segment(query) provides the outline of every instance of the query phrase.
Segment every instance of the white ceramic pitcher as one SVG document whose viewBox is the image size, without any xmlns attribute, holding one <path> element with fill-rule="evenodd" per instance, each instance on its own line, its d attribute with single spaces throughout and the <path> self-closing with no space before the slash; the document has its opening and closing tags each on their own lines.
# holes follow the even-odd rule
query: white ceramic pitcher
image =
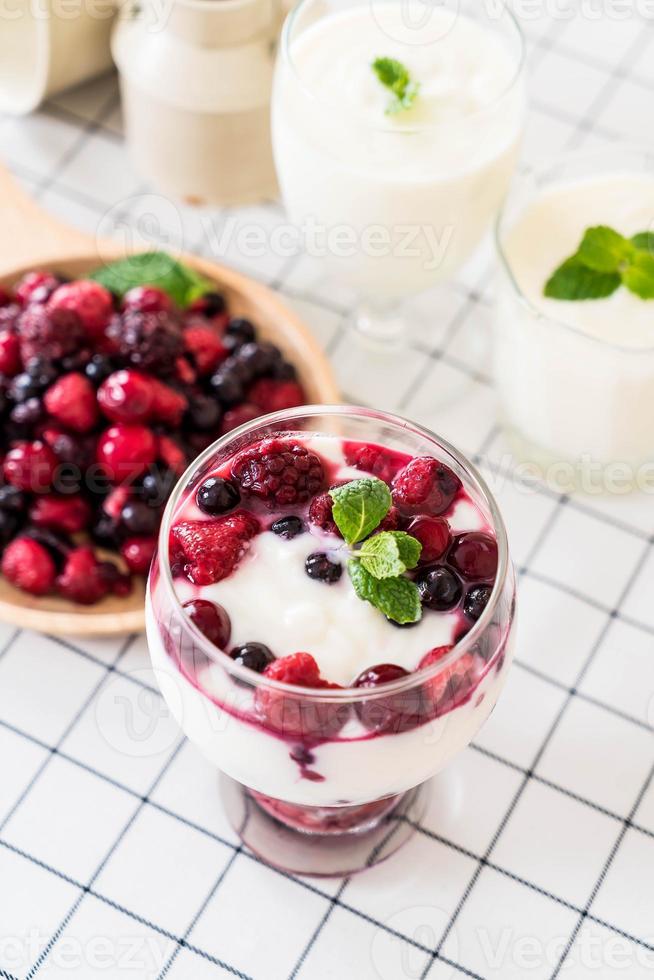
<svg viewBox="0 0 654 980">
<path fill-rule="evenodd" d="M 137 0 L 124 6 L 113 35 L 112 50 L 119 69 L 128 144 L 138 169 L 163 191 L 193 203 L 235 204 L 257 201 L 276 194 L 269 128 L 269 107 L 273 65 L 273 48 L 279 22 L 278 0 Z"/>
</svg>

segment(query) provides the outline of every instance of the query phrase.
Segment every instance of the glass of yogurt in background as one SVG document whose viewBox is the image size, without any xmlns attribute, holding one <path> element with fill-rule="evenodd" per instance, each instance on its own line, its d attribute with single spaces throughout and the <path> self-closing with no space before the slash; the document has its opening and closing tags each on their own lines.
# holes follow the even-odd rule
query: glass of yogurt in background
<svg viewBox="0 0 654 980">
<path fill-rule="evenodd" d="M 494 334 L 494 374 L 502 415 L 513 449 L 521 459 L 535 463 L 547 480 L 568 489 L 580 488 L 592 493 L 636 489 L 649 479 L 654 461 L 654 429 L 651 416 L 654 403 L 654 299 L 644 300 L 622 285 L 606 298 L 572 301 L 547 298 L 542 290 L 557 267 L 576 251 L 587 228 L 606 225 L 626 237 L 654 230 L 654 151 L 608 147 L 603 150 L 571 153 L 517 178 L 496 225 L 499 266 Z"/>
<path fill-rule="evenodd" d="M 490 713 L 504 684 L 512 655 L 515 584 L 503 521 L 489 490 L 464 457 L 429 431 L 398 417 L 363 408 L 315 406 L 281 412 L 242 426 L 207 449 L 182 477 L 168 504 L 148 587 L 147 632 L 153 666 L 164 697 L 186 735 L 221 772 L 222 799 L 230 820 L 246 845 L 273 865 L 299 873 L 324 875 L 343 874 L 372 865 L 391 854 L 410 837 L 428 801 L 427 782 L 470 742 Z M 417 624 L 400 627 L 354 593 L 346 572 L 338 582 L 317 581 L 305 574 L 305 556 L 318 551 L 344 563 L 345 542 L 332 534 L 328 515 L 316 515 L 308 504 L 259 509 L 245 493 L 236 508 L 253 507 L 261 527 L 233 572 L 219 581 L 199 587 L 171 571 L 177 526 L 186 519 L 211 521 L 198 507 L 198 490 L 247 454 L 273 438 L 296 441 L 322 458 L 332 486 L 374 473 L 388 481 L 414 457 L 431 458 L 448 487 L 437 522 L 447 528 L 448 545 L 425 539 L 433 554 L 458 542 L 462 531 L 492 543 L 490 564 L 485 550 L 460 555 L 470 570 L 455 577 L 460 595 L 449 598 L 455 560 L 449 550 L 445 592 L 439 590 Z M 312 651 L 323 679 L 318 687 L 286 683 L 244 666 L 234 652 L 247 642 L 266 643 L 280 660 L 295 651 Z M 186 602 L 199 598 L 219 604 L 231 618 L 231 629 L 212 643 L 188 616 Z M 302 514 L 303 530 L 279 534 L 271 528 L 280 515 Z M 367 668 L 384 663 L 383 684 L 352 686 Z M 483 605 L 471 613 L 467 601 L 477 577 L 486 581 Z M 430 554 L 423 549 L 426 562 L 415 573 L 430 580 Z M 411 529 L 416 518 L 403 518 Z M 420 664 L 431 650 L 428 666 Z"/>
<path fill-rule="evenodd" d="M 363 300 L 352 321 L 370 339 L 396 342 L 405 332 L 399 301 L 452 277 L 480 240 L 499 209 L 515 165 L 525 106 L 523 73 L 524 47 L 520 27 L 503 4 L 480 4 L 472 0 L 447 0 L 433 5 L 392 0 L 301 0 L 285 22 L 277 62 L 272 105 L 273 150 L 282 195 L 290 220 L 302 229 L 307 251 L 320 241 L 320 254 L 334 278 L 352 285 Z M 392 111 L 393 95 L 378 79 L 372 63 L 379 58 L 394 59 L 407 69 L 418 90 L 409 107 Z"/>
</svg>

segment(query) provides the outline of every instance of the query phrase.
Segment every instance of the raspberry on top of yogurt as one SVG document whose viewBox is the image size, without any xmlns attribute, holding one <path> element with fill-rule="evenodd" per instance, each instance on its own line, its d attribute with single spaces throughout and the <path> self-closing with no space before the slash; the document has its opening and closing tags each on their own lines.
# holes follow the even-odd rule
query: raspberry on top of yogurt
<svg viewBox="0 0 654 980">
<path fill-rule="evenodd" d="M 319 691 L 342 687 L 364 691 L 405 677 L 442 659 L 482 614 L 492 592 L 498 564 L 497 542 L 488 522 L 453 470 L 433 456 L 412 457 L 378 445 L 343 441 L 330 435 L 280 433 L 239 450 L 196 484 L 180 506 L 172 525 L 170 554 L 177 595 L 201 631 L 237 663 L 274 680 Z M 478 654 L 468 654 L 397 705 L 398 695 L 375 700 L 358 718 L 370 732 L 385 733 L 392 717 L 394 730 L 404 730 L 457 705 L 471 692 L 486 666 Z M 287 729 L 315 724 L 327 738 L 345 722 L 342 711 L 321 711 L 309 721 L 297 717 L 297 705 L 268 692 L 259 696 L 257 707 L 273 729 L 282 718 Z"/>
</svg>

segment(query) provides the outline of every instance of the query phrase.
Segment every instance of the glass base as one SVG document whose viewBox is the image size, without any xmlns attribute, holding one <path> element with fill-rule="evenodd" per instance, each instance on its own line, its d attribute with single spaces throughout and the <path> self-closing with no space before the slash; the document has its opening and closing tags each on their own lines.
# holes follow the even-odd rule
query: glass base
<svg viewBox="0 0 654 980">
<path fill-rule="evenodd" d="M 370 348 L 377 350 L 392 352 L 403 348 L 407 336 L 407 325 L 405 317 L 401 312 L 398 304 L 391 307 L 383 307 L 370 304 L 361 304 L 354 310 L 349 319 L 349 325 Z"/>
<path fill-rule="evenodd" d="M 415 833 L 414 826 L 423 816 L 428 799 L 428 783 L 400 795 L 356 806 L 326 807 L 299 806 L 264 796 L 221 774 L 220 785 L 223 802 L 228 818 L 244 844 L 266 863 L 285 871 L 303 875 L 325 877 L 349 875 L 380 863 L 398 850 Z"/>
</svg>

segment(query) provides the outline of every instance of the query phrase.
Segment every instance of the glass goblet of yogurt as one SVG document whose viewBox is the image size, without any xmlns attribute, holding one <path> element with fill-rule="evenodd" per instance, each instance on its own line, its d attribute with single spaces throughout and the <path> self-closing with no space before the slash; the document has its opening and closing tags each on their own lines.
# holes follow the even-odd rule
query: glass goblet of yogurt
<svg viewBox="0 0 654 980">
<path fill-rule="evenodd" d="M 285 23 L 277 61 L 272 106 L 273 151 L 282 195 L 290 220 L 300 228 L 307 251 L 321 258 L 336 279 L 352 284 L 363 300 L 352 321 L 366 336 L 394 341 L 403 331 L 398 301 L 453 276 L 490 225 L 499 208 L 514 169 L 524 113 L 523 40 L 515 19 L 503 5 L 484 5 L 471 0 L 450 0 L 412 10 L 411 0 L 301 0 Z"/>
<path fill-rule="evenodd" d="M 512 655 L 514 580 L 502 518 L 485 484 L 462 456 L 433 434 L 405 420 L 368 409 L 331 406 L 286 411 L 247 424 L 212 445 L 182 477 L 168 504 L 148 588 L 147 631 L 153 665 L 166 701 L 189 739 L 222 771 L 223 803 L 243 842 L 274 865 L 305 874 L 342 874 L 374 864 L 397 849 L 410 835 L 425 806 L 427 781 L 469 743 L 496 704 Z"/>
<path fill-rule="evenodd" d="M 545 164 L 516 180 L 497 224 L 497 245 L 500 261 L 494 334 L 494 373 L 504 422 L 518 456 L 535 464 L 547 479 L 567 490 L 577 487 L 592 493 L 635 488 L 649 477 L 654 459 L 654 430 L 650 421 L 654 387 L 654 235 L 654 153 L 610 147 L 604 150 L 572 153 Z M 591 269 L 585 262 L 605 268 Z M 596 256 L 587 249 L 600 249 Z"/>
</svg>

